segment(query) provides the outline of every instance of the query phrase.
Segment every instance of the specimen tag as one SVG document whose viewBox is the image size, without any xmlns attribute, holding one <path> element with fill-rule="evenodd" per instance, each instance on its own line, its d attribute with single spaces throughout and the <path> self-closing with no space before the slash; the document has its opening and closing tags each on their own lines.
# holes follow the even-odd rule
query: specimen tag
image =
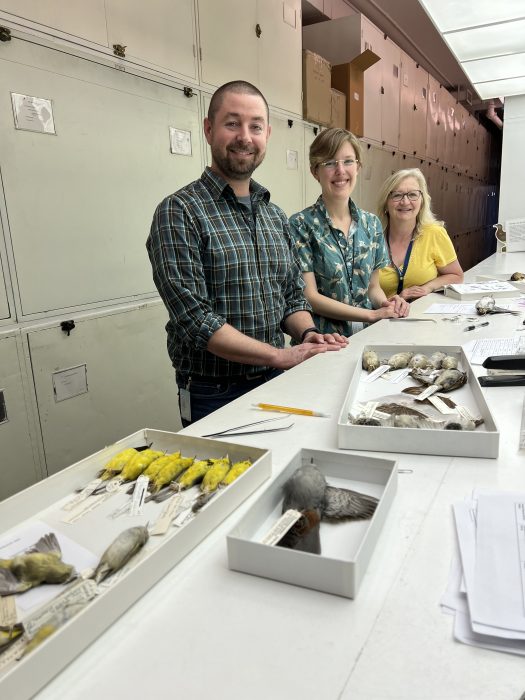
<svg viewBox="0 0 525 700">
<path fill-rule="evenodd" d="M 376 411 L 378 405 L 378 401 L 368 401 L 363 407 L 363 412 L 362 410 L 363 415 L 367 418 L 371 418 L 374 414 Z"/>
<path fill-rule="evenodd" d="M 273 525 L 266 535 L 262 538 L 261 543 L 271 545 L 276 544 L 302 516 L 302 512 L 292 509 L 288 509 Z"/>
<path fill-rule="evenodd" d="M 149 482 L 149 477 L 142 475 L 138 477 L 133 493 L 128 515 L 133 516 L 141 514 Z"/>
<path fill-rule="evenodd" d="M 164 535 L 168 530 L 173 520 L 180 512 L 184 505 L 185 498 L 183 494 L 175 494 L 164 507 L 160 515 L 150 531 L 150 535 Z"/>
<path fill-rule="evenodd" d="M 439 387 L 435 385 L 431 385 L 424 389 L 423 392 L 418 395 L 414 397 L 416 401 L 422 401 L 429 397 L 433 394 L 439 390 Z"/>
<path fill-rule="evenodd" d="M 0 671 L 1 671 L 17 661 L 21 657 L 28 640 L 26 635 L 23 635 L 12 644 L 9 648 L 0 655 Z"/>
<path fill-rule="evenodd" d="M 68 515 L 61 520 L 65 523 L 71 524 L 83 517 L 96 508 L 113 495 L 113 493 L 106 492 L 97 496 L 93 496 L 79 506 Z"/>
<path fill-rule="evenodd" d="M 83 501 L 95 491 L 98 486 L 102 483 L 102 479 L 95 479 L 90 482 L 83 488 L 81 492 L 62 506 L 62 510 L 70 511 L 74 509 L 77 505 Z"/>
<path fill-rule="evenodd" d="M 476 419 L 475 418 L 469 409 L 465 406 L 458 406 L 457 405 L 456 410 L 460 417 L 461 417 L 468 421 L 473 421 Z"/>
<path fill-rule="evenodd" d="M 13 625 L 17 622 L 17 610 L 14 595 L 0 597 L 0 626 L 9 627 Z"/>
<path fill-rule="evenodd" d="M 97 585 L 92 579 L 84 580 L 82 579 L 72 584 L 68 587 L 62 593 L 45 605 L 40 608 L 28 618 L 24 622 L 24 627 L 29 637 L 32 637 L 42 625 L 53 624 L 58 627 L 63 624 L 72 617 L 92 599 L 97 594 Z"/>
<path fill-rule="evenodd" d="M 382 377 L 383 379 L 387 379 L 393 383 L 399 383 L 409 375 L 411 370 L 410 368 L 405 368 L 403 369 L 390 371 L 390 372 Z"/>
<path fill-rule="evenodd" d="M 380 377 L 386 372 L 390 370 L 390 365 L 381 365 L 365 377 L 362 381 L 368 382 L 372 382 L 376 380 Z"/>
<path fill-rule="evenodd" d="M 442 414 L 447 414 L 447 415 L 456 413 L 457 409 L 449 406 L 438 396 L 430 396 L 429 399 L 430 403 L 436 407 Z"/>
</svg>

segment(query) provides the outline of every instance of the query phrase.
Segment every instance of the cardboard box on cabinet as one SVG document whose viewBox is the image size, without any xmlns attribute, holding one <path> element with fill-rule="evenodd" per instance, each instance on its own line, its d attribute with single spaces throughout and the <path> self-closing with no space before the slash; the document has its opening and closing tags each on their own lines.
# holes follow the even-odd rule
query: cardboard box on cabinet
<svg viewBox="0 0 525 700">
<path fill-rule="evenodd" d="M 303 115 L 304 119 L 326 126 L 330 125 L 331 115 L 331 66 L 329 62 L 321 56 L 309 50 L 303 50 Z"/>
<path fill-rule="evenodd" d="M 331 112 L 330 127 L 342 128 L 346 128 L 346 95 L 338 90 L 331 88 Z"/>
<path fill-rule="evenodd" d="M 361 137 L 365 136 L 364 113 L 364 75 L 365 71 L 380 60 L 379 56 L 369 49 L 366 50 L 350 62 L 332 66 L 331 77 L 331 84 L 333 88 L 342 92 L 346 95 L 346 128 L 356 136 Z"/>
</svg>

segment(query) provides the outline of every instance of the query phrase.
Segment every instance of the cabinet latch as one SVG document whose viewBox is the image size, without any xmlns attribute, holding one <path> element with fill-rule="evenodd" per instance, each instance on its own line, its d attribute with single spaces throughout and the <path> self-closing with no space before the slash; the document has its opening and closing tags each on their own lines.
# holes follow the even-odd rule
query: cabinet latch
<svg viewBox="0 0 525 700">
<path fill-rule="evenodd" d="M 68 336 L 70 336 L 70 332 L 75 328 L 75 322 L 72 320 L 68 320 L 66 321 L 62 321 L 60 325 L 63 332 L 67 333 Z"/>
<path fill-rule="evenodd" d="M 4 42 L 11 41 L 12 37 L 11 35 L 11 31 L 8 27 L 0 26 L 0 41 Z"/>
<path fill-rule="evenodd" d="M 195 94 L 192 88 L 187 86 L 184 86 L 183 91 L 184 95 L 188 98 L 190 98 L 194 96 Z"/>
<path fill-rule="evenodd" d="M 114 55 L 118 57 L 125 58 L 125 51 L 127 47 L 127 46 L 119 44 L 113 44 L 113 51 Z"/>
<path fill-rule="evenodd" d="M 257 23 L 255 28 L 255 32 L 258 39 L 262 34 L 262 29 L 259 23 Z"/>
</svg>

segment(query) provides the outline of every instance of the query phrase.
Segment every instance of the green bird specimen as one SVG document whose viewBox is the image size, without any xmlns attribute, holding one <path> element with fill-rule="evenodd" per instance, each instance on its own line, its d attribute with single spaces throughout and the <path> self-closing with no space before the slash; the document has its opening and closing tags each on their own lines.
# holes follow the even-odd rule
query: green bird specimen
<svg viewBox="0 0 525 700">
<path fill-rule="evenodd" d="M 73 566 L 62 562 L 62 554 L 59 543 L 54 533 L 47 533 L 36 544 L 25 552 L 10 559 L 0 559 L 0 595 L 5 596 L 24 592 L 43 583 L 54 584 L 66 583 L 75 577 L 76 573 Z"/>
</svg>

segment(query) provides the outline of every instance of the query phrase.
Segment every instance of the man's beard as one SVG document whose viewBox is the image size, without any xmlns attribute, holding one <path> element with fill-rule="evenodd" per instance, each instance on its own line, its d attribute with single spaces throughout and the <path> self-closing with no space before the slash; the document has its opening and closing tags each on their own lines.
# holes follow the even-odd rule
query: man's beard
<svg viewBox="0 0 525 700">
<path fill-rule="evenodd" d="M 223 174 L 230 179 L 237 180 L 243 180 L 250 176 L 260 164 L 264 158 L 264 154 L 257 150 L 254 152 L 248 151 L 245 153 L 239 148 L 235 149 L 236 152 L 232 152 L 227 147 L 225 156 L 221 151 L 212 148 L 212 154 L 214 162 Z M 237 157 L 240 152 L 244 157 L 242 161 Z"/>
</svg>

